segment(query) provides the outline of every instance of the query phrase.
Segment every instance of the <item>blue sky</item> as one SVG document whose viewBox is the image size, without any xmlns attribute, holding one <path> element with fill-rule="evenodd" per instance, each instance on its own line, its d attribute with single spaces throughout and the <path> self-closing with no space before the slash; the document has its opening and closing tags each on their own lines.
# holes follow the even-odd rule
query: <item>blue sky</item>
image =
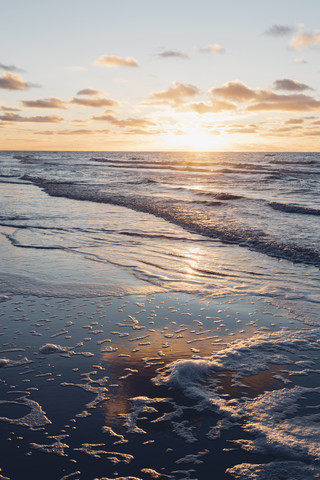
<svg viewBox="0 0 320 480">
<path fill-rule="evenodd" d="M 100 129 L 99 138 L 81 136 L 81 148 L 90 149 L 95 145 L 100 149 L 108 148 L 123 149 L 136 149 L 142 139 L 153 150 L 164 144 L 169 149 L 192 148 L 192 125 L 197 125 L 198 132 L 194 139 L 194 149 L 199 142 L 210 147 L 210 141 L 204 137 L 210 134 L 213 148 L 240 148 L 244 145 L 259 145 L 264 149 L 266 142 L 266 132 L 260 129 L 248 138 L 222 129 L 221 125 L 244 124 L 261 124 L 265 118 L 282 126 L 286 120 L 278 108 L 272 114 L 259 111 L 259 119 L 238 108 L 224 116 L 220 111 L 197 114 L 197 118 L 182 111 L 186 105 L 144 105 L 155 92 L 164 92 L 178 84 L 197 87 L 197 94 L 183 98 L 185 104 L 189 101 L 209 102 L 208 91 L 237 80 L 252 89 L 273 89 L 275 80 L 288 79 L 311 88 L 281 91 L 283 95 L 306 95 L 319 100 L 320 56 L 320 4 L 319 0 L 263 1 L 251 0 L 197 1 L 189 0 L 154 1 L 146 0 L 36 1 L 12 0 L 1 5 L 1 51 L 0 64 L 4 67 L 18 67 L 0 70 L 0 75 L 7 71 L 34 85 L 16 89 L 4 88 L 0 90 L 0 105 L 19 109 L 19 116 L 31 117 L 31 121 L 4 117 L 0 121 L 0 134 L 6 132 L 2 148 L 9 148 L 15 139 L 22 148 L 27 134 L 30 145 L 30 132 L 34 132 L 35 147 L 47 149 L 44 136 L 39 140 L 39 131 L 57 131 L 46 140 L 48 148 L 58 142 L 59 129 L 63 132 L 59 142 L 66 148 L 72 147 L 77 134 L 72 135 L 72 129 L 80 121 L 90 130 Z M 105 131 L 110 128 L 110 120 L 92 120 L 106 110 L 79 108 L 47 109 L 23 108 L 21 101 L 54 98 L 68 102 L 80 91 L 86 88 L 100 90 L 106 98 L 112 98 L 119 104 L 114 114 L 119 121 L 129 118 L 147 119 L 159 127 L 153 129 L 154 137 L 130 134 L 130 141 L 114 121 L 109 140 Z M 134 58 L 139 67 L 115 67 L 92 65 L 100 56 L 116 56 L 123 59 Z M 47 117 L 54 114 L 64 118 L 51 125 L 46 121 L 32 121 L 35 116 Z M 292 47 L 292 40 L 300 34 L 310 35 L 303 45 Z M 175 145 L 169 122 L 170 118 L 181 127 L 176 133 L 177 141 Z M 309 147 L 315 150 L 317 134 L 309 129 Z M 284 139 L 268 139 L 271 148 L 285 146 Z M 299 110 L 286 110 L 287 120 L 303 111 L 300 101 Z M 305 109 L 306 114 L 319 115 L 319 108 L 315 105 Z"/>
</svg>

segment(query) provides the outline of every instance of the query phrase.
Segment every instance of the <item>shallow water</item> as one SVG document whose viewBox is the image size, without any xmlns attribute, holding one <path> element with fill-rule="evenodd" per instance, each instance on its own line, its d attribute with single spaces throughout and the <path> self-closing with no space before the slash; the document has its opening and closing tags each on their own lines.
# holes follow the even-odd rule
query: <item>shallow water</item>
<svg viewBox="0 0 320 480">
<path fill-rule="evenodd" d="M 319 472 L 319 316 L 319 156 L 315 154 L 148 154 L 48 152 L 2 152 L 0 156 L 0 188 L 2 204 L 0 223 L 0 310 L 0 411 L 2 450 L 0 465 L 4 477 L 23 480 L 26 472 L 33 478 L 63 479 L 150 478 L 192 479 L 271 478 L 318 478 Z"/>
</svg>

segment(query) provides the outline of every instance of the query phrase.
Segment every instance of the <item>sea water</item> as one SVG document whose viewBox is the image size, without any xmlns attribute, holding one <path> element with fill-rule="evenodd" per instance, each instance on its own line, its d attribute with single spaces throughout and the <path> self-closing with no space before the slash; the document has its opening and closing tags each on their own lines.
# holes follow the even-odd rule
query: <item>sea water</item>
<svg viewBox="0 0 320 480">
<path fill-rule="evenodd" d="M 1 376 L 0 429 L 3 448 L 0 462 L 3 478 L 24 479 L 26 470 L 35 479 L 169 478 L 174 479 L 318 478 L 319 474 L 319 377 L 320 155 L 308 153 L 224 153 L 0 152 L 0 251 L 1 255 L 0 278 L 0 370 Z"/>
</svg>

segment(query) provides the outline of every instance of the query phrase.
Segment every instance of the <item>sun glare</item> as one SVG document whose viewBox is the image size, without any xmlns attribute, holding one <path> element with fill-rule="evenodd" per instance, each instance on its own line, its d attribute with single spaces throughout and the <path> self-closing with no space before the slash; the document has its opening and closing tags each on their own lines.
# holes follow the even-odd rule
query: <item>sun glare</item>
<svg viewBox="0 0 320 480">
<path fill-rule="evenodd" d="M 190 134 L 186 136 L 186 145 L 189 150 L 200 151 L 206 151 L 215 149 L 221 145 L 221 140 L 218 135 L 209 135 L 204 132 L 200 131 L 201 132 L 195 132 Z"/>
<path fill-rule="evenodd" d="M 187 132 L 181 135 L 172 135 L 168 140 L 168 148 L 190 151 L 211 151 L 224 150 L 227 148 L 229 141 L 226 135 L 222 134 L 214 135 L 215 134 L 210 134 L 202 130 L 196 130 L 188 129 Z"/>
</svg>

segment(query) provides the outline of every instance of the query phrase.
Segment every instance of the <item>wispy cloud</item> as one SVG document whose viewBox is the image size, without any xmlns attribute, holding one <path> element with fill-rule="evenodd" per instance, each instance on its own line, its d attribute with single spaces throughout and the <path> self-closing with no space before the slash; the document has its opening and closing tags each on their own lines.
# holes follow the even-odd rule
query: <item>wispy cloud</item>
<svg viewBox="0 0 320 480">
<path fill-rule="evenodd" d="M 70 136 L 77 135 L 87 135 L 104 134 L 108 134 L 110 131 L 107 129 L 100 130 L 86 129 L 73 129 L 75 130 L 68 129 L 65 129 L 61 130 L 49 130 L 33 132 L 40 135 L 66 135 Z"/>
<path fill-rule="evenodd" d="M 21 109 L 12 107 L 10 107 L 3 105 L 4 106 L 0 106 L 0 110 L 6 112 L 14 112 L 21 111 Z"/>
<path fill-rule="evenodd" d="M 168 58 L 185 59 L 189 59 L 189 55 L 186 53 L 179 51 L 172 50 L 168 50 L 157 54 L 155 55 L 161 58 Z"/>
<path fill-rule="evenodd" d="M 90 88 L 81 89 L 83 90 L 78 91 L 76 95 L 87 95 L 89 96 L 102 95 L 105 93 L 100 90 L 98 90 L 88 87 Z"/>
<path fill-rule="evenodd" d="M 68 66 L 64 67 L 65 70 L 76 71 L 84 71 L 88 70 L 88 68 L 83 66 Z"/>
<path fill-rule="evenodd" d="M 24 117 L 17 114 L 11 113 L 6 113 L 8 114 L 0 115 L 0 120 L 4 122 L 24 122 L 45 123 L 60 123 L 63 119 L 61 116 L 55 115 L 42 116 Z"/>
<path fill-rule="evenodd" d="M 279 137 L 284 137 L 293 136 L 291 135 L 297 136 L 297 129 L 301 128 L 299 126 L 294 126 L 290 127 L 273 127 L 268 129 L 263 132 L 263 136 L 264 135 Z"/>
<path fill-rule="evenodd" d="M 295 60 L 294 58 L 294 63 L 299 64 L 305 64 L 309 63 L 305 60 L 300 58 L 296 58 Z"/>
<path fill-rule="evenodd" d="M 305 49 L 319 45 L 320 45 L 320 32 L 318 31 L 314 33 L 309 33 L 301 31 L 297 33 L 297 35 L 293 37 L 290 43 L 291 48 L 296 51 L 300 51 Z"/>
<path fill-rule="evenodd" d="M 245 126 L 241 125 L 233 128 L 228 129 L 227 132 L 230 134 L 254 134 L 258 132 L 258 130 L 256 126 L 255 125 L 251 126 Z"/>
<path fill-rule="evenodd" d="M 88 98 L 84 97 L 84 98 L 73 97 L 70 101 L 70 103 L 82 106 L 89 107 L 93 107 L 98 108 L 103 107 L 107 107 L 111 108 L 119 106 L 118 102 L 112 99 L 103 97 L 96 96 L 92 96 L 94 97 Z"/>
<path fill-rule="evenodd" d="M 211 44 L 205 47 L 199 47 L 195 49 L 200 53 L 219 53 L 221 54 L 225 53 L 225 50 L 221 45 L 217 44 Z"/>
<path fill-rule="evenodd" d="M 249 111 L 295 111 L 299 112 L 308 111 L 319 110 L 320 106 L 320 101 L 308 96 L 302 94 L 298 95 L 282 95 L 270 94 L 269 100 L 262 102 L 258 102 L 248 106 L 247 109 Z"/>
<path fill-rule="evenodd" d="M 25 108 L 43 108 L 62 109 L 66 109 L 66 102 L 60 99 L 55 97 L 51 97 L 51 98 L 44 99 L 30 100 L 22 100 L 21 102 Z"/>
<path fill-rule="evenodd" d="M 192 97 L 199 93 L 198 88 L 192 85 L 188 84 L 182 84 L 178 82 L 174 82 L 174 86 L 170 87 L 166 90 L 161 91 L 152 93 L 148 98 L 149 102 L 147 103 L 156 104 L 168 104 L 178 106 L 184 103 L 186 98 Z"/>
<path fill-rule="evenodd" d="M 296 28 L 291 26 L 277 25 L 275 24 L 266 31 L 265 32 L 266 35 L 277 36 L 275 37 L 284 36 L 290 35 L 296 31 Z"/>
<path fill-rule="evenodd" d="M 164 133 L 164 132 L 160 130 L 150 129 L 148 130 L 140 128 L 134 128 L 127 131 L 126 132 L 126 136 L 127 134 L 132 135 L 153 135 L 151 136 L 158 135 Z"/>
<path fill-rule="evenodd" d="M 298 91 L 311 90 L 315 90 L 314 89 L 305 84 L 299 82 L 295 80 L 284 78 L 284 79 L 274 81 L 273 84 L 275 90 Z"/>
<path fill-rule="evenodd" d="M 5 72 L 1 77 L 0 75 L 0 89 L 17 90 L 23 90 L 27 89 L 31 87 L 36 87 L 37 85 L 25 82 L 19 75 L 16 75 L 9 72 Z"/>
<path fill-rule="evenodd" d="M 156 125 L 155 123 L 147 119 L 137 118 L 118 119 L 118 118 L 111 114 L 107 112 L 106 113 L 100 116 L 93 116 L 92 119 L 94 120 L 107 122 L 122 128 L 126 128 L 130 127 L 131 128 L 135 127 L 142 128 L 152 127 Z"/>
<path fill-rule="evenodd" d="M 300 125 L 304 123 L 304 119 L 302 118 L 291 118 L 284 122 L 285 124 L 286 125 Z"/>
<path fill-rule="evenodd" d="M 9 65 L 1 63 L 0 64 L 0 69 L 13 72 L 19 72 L 21 73 L 25 71 L 19 68 L 14 65 Z"/>
<path fill-rule="evenodd" d="M 114 55 L 103 55 L 94 61 L 93 65 L 96 66 L 101 66 L 109 68 L 124 67 L 138 67 L 138 64 L 135 58 L 131 57 L 126 57 L 126 58 Z"/>
<path fill-rule="evenodd" d="M 224 111 L 238 110 L 237 109 L 237 105 L 227 101 L 219 100 L 215 99 L 211 99 L 209 103 L 202 102 L 192 103 L 187 106 L 188 109 L 192 111 L 196 112 L 200 114 L 211 113 L 218 113 Z"/>
</svg>

